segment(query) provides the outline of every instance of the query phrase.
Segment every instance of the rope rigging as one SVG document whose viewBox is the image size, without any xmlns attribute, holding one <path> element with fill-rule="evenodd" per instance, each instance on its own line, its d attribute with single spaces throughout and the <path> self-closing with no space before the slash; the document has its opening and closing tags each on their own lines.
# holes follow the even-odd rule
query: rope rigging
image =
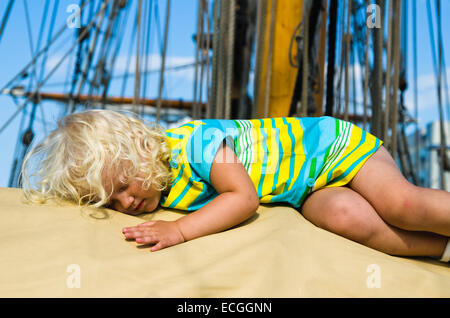
<svg viewBox="0 0 450 318">
<path fill-rule="evenodd" d="M 195 47 L 190 53 L 192 60 L 173 65 L 168 48 L 173 44 L 171 13 L 179 3 L 155 0 L 79 0 L 81 27 L 70 31 L 66 23 L 57 30 L 56 24 L 62 1 L 45 1 L 39 9 L 39 25 L 32 19 L 33 9 L 29 0 L 22 0 L 23 10 L 20 14 L 27 39 L 23 42 L 32 55 L 14 76 L 1 86 L 0 93 L 10 95 L 16 107 L 11 116 L 0 123 L 0 134 L 21 113 L 19 136 L 14 155 L 15 160 L 9 184 L 16 184 L 20 159 L 31 143 L 39 120 L 45 122 L 46 101 L 50 100 L 63 105 L 66 115 L 79 109 L 119 107 L 169 123 L 189 116 L 194 119 L 211 118 L 255 118 L 278 114 L 285 116 L 331 116 L 360 123 L 374 135 L 381 138 L 407 178 L 419 186 L 423 181 L 419 171 L 425 168 L 419 152 L 423 147 L 420 141 L 417 24 L 418 3 L 398 0 L 301 1 L 301 9 L 288 27 L 279 21 L 287 14 L 283 8 L 289 0 L 198 0 L 193 30 L 186 30 Z M 450 161 L 447 155 L 446 121 L 450 121 L 450 101 L 443 39 L 446 29 L 441 26 L 443 3 L 429 0 L 425 2 L 432 60 L 436 89 L 440 144 L 437 152 L 440 159 L 440 186 L 445 187 L 445 172 L 450 170 Z M 174 90 L 173 73 L 185 70 L 192 74 L 189 79 L 179 77 L 177 81 L 192 90 L 192 101 L 169 99 Z M 14 0 L 5 1 L 0 17 L 0 44 L 16 13 Z M 287 108 L 274 111 L 274 101 L 281 100 L 280 86 L 290 87 Z M 375 4 L 380 12 L 376 28 L 367 25 L 368 6 Z M 59 68 L 68 64 L 63 77 L 50 82 Z M 412 80 L 413 98 L 409 106 L 407 97 L 408 79 Z M 411 122 L 415 131 L 414 139 L 408 138 L 407 131 Z M 281 64 L 288 67 L 282 78 L 277 71 Z M 154 54 L 161 57 L 160 65 L 153 67 Z M 412 52 L 409 52 L 408 31 L 412 32 Z M 279 47 L 283 35 L 289 47 Z M 293 71 L 292 86 L 285 81 Z M 174 104 L 179 112 L 168 113 Z M 325 29 L 325 37 L 321 43 L 320 35 Z M 408 75 L 408 62 L 414 74 Z M 54 58 L 50 67 L 49 56 Z M 46 88 L 57 92 L 41 91 Z M 65 42 L 67 32 L 71 38 Z M 318 56 L 323 53 L 323 62 Z"/>
<path fill-rule="evenodd" d="M 0 41 L 1 41 L 7 22 L 13 6 L 14 2 L 14 0 L 9 0 L 8 4 L 2 19 L 1 21 L 2 21 L 0 25 Z"/>
</svg>

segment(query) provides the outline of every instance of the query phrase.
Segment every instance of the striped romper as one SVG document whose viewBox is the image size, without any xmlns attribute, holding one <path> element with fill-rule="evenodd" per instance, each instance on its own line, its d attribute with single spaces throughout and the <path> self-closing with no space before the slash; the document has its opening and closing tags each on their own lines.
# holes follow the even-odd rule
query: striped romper
<svg viewBox="0 0 450 318">
<path fill-rule="evenodd" d="M 172 185 L 168 193 L 161 196 L 160 206 L 189 211 L 197 210 L 215 198 L 218 194 L 211 184 L 210 179 L 211 164 L 219 147 L 225 142 L 234 152 L 247 171 L 254 185 L 260 199 L 260 203 L 286 203 L 296 208 L 300 207 L 308 194 L 316 190 L 327 187 L 342 186 L 350 182 L 364 163 L 382 144 L 381 140 L 351 123 L 334 118 L 325 116 L 300 118 L 292 117 L 245 120 L 226 120 L 210 119 L 193 121 L 176 128 L 166 130 L 171 152 L 170 164 L 173 176 Z"/>
</svg>

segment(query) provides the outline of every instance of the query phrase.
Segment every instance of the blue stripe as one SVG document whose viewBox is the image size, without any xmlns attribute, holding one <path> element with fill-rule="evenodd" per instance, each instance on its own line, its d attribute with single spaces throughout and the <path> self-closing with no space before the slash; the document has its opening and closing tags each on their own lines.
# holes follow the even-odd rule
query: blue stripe
<svg viewBox="0 0 450 318">
<path fill-rule="evenodd" d="M 186 136 L 177 134 L 171 132 L 167 132 L 166 130 L 166 135 L 172 138 L 178 139 L 182 139 Z"/>
<path fill-rule="evenodd" d="M 188 210 L 186 211 L 194 211 L 199 209 L 206 204 L 204 202 L 205 200 L 205 194 L 207 194 L 209 186 L 205 183 L 202 183 L 203 189 L 202 187 L 202 192 L 196 197 L 186 209 Z"/>
<path fill-rule="evenodd" d="M 181 178 L 183 173 L 184 167 L 184 163 L 181 167 L 181 168 L 177 176 L 172 183 L 172 188 Z M 162 197 L 160 201 L 160 203 L 162 206 L 166 203 L 167 199 L 170 194 L 170 191 L 169 194 L 167 197 Z"/>
<path fill-rule="evenodd" d="M 185 195 L 189 190 L 192 186 L 192 180 L 193 179 L 189 178 L 189 182 L 188 183 L 180 194 L 177 198 L 177 199 L 173 201 L 169 208 L 175 208 L 176 205 L 183 199 Z M 184 169 L 184 166 L 183 167 Z"/>
<path fill-rule="evenodd" d="M 279 159 L 277 165 L 276 171 L 274 176 L 274 180 L 272 190 L 272 192 L 275 191 L 276 187 L 277 183 L 278 185 L 279 172 L 280 166 L 282 159 L 283 155 L 283 151 L 281 142 L 279 137 L 278 135 L 276 136 L 278 143 L 278 149 Z M 273 117 L 272 120 L 272 126 L 275 127 L 276 127 L 275 119 Z M 273 197 L 272 198 L 273 200 Z"/>
<path fill-rule="evenodd" d="M 190 126 L 188 127 L 194 128 L 195 126 L 195 125 L 191 123 L 187 123 L 182 125 L 178 128 L 186 127 L 184 126 Z"/>
<path fill-rule="evenodd" d="M 261 171 L 261 177 L 259 181 L 258 188 L 258 194 L 260 198 L 262 195 L 262 188 L 264 181 L 267 168 L 268 151 L 267 144 L 267 135 L 264 130 L 264 121 L 261 119 L 258 120 L 261 122 L 260 130 L 264 137 L 262 141 L 262 143 L 264 147 L 264 156 L 263 163 Z"/>
<path fill-rule="evenodd" d="M 286 183 L 285 184 L 283 191 L 284 192 L 291 182 L 292 179 L 294 174 L 295 153 L 295 138 L 292 132 L 292 128 L 290 123 L 287 122 L 286 118 L 283 118 L 283 122 L 289 127 L 288 132 L 289 136 L 291 140 L 291 152 L 289 168 L 289 177 Z"/>
<path fill-rule="evenodd" d="M 172 184 L 175 185 L 181 178 L 182 177 L 185 166 L 183 163 L 181 166 L 181 168 L 177 176 L 174 180 Z M 165 200 L 163 200 L 165 201 L 161 204 L 163 204 L 167 201 Z M 172 202 L 171 207 L 173 204 Z M 170 195 L 170 192 L 169 193 Z"/>
</svg>

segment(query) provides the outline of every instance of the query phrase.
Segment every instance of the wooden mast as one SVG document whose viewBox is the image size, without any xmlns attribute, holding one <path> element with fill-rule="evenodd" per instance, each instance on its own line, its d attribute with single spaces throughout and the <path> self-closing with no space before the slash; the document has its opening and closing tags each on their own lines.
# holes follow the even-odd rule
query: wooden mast
<svg viewBox="0 0 450 318">
<path fill-rule="evenodd" d="M 298 70 L 289 62 L 294 52 L 290 52 L 294 34 L 302 20 L 303 14 L 304 0 L 268 0 L 261 2 L 262 6 L 258 30 L 257 61 L 254 89 L 255 101 L 255 118 L 276 117 L 288 116 Z M 315 116 L 323 115 L 324 72 L 326 37 L 326 24 L 327 20 L 326 16 L 321 19 L 321 26 L 319 35 L 318 54 L 316 61 L 319 66 L 319 86 L 313 96 L 317 106 Z M 325 13 L 328 0 L 325 0 Z"/>
</svg>

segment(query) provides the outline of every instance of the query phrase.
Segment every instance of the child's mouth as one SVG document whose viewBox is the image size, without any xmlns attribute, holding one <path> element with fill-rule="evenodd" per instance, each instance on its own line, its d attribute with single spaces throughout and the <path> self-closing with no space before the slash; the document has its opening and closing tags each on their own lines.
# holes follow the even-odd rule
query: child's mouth
<svg viewBox="0 0 450 318">
<path fill-rule="evenodd" d="M 137 211 L 141 209 L 139 208 L 142 208 L 144 204 L 144 201 L 146 200 L 142 200 L 138 205 L 134 211 Z"/>
</svg>

